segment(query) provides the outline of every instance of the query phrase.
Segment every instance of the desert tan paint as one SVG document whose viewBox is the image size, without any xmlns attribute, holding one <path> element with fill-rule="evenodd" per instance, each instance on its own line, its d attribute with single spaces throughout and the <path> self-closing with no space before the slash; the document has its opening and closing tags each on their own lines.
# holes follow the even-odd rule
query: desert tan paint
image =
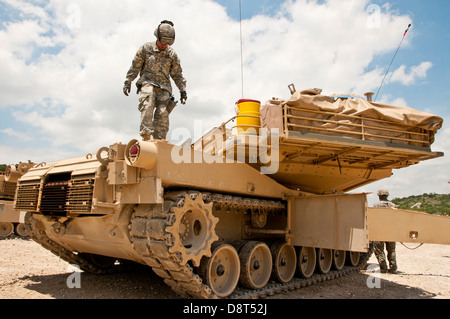
<svg viewBox="0 0 450 319">
<path fill-rule="evenodd" d="M 417 243 L 444 244 L 450 244 L 450 218 L 445 216 L 431 215 L 427 213 L 389 208 L 368 208 L 368 214 L 369 236 L 369 241 L 383 241 L 394 242 Z"/>
</svg>

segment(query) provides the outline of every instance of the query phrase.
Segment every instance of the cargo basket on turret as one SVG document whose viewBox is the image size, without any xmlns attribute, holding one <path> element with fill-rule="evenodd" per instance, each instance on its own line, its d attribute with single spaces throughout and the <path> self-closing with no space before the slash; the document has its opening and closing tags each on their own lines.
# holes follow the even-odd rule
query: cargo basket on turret
<svg viewBox="0 0 450 319">
<path fill-rule="evenodd" d="M 442 118 L 407 107 L 402 107 L 370 102 L 358 96 L 323 96 L 320 89 L 310 89 L 299 92 L 295 92 L 289 100 L 272 99 L 263 105 L 261 111 L 261 126 L 270 131 L 275 129 L 280 132 L 280 163 L 290 164 L 290 170 L 282 164 L 277 176 L 282 183 L 299 184 L 314 193 L 328 192 L 332 190 L 347 191 L 384 177 L 375 175 L 384 171 L 385 178 L 391 175 L 388 170 L 410 166 L 424 160 L 444 156 L 439 152 L 432 152 L 431 147 L 436 133 L 442 126 Z"/>
<path fill-rule="evenodd" d="M 403 145 L 429 149 L 434 140 L 434 135 L 442 126 L 443 121 L 440 117 L 410 108 L 370 102 L 361 97 L 345 95 L 325 96 L 319 94 L 320 90 L 315 89 L 295 92 L 289 100 L 275 100 L 267 102 L 262 111 L 265 115 L 262 126 L 269 128 L 276 127 L 285 132 L 286 137 L 292 136 L 323 135 L 369 142 L 379 142 L 388 147 L 399 147 Z M 278 118 L 278 122 L 272 121 Z M 267 116 L 270 111 L 270 118 Z M 282 128 L 280 125 L 282 118 Z"/>
</svg>

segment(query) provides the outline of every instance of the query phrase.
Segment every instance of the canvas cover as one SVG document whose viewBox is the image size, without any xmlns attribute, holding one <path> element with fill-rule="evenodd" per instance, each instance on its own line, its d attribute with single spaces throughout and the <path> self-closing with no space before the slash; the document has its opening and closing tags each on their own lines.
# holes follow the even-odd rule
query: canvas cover
<svg viewBox="0 0 450 319">
<path fill-rule="evenodd" d="M 349 97 L 321 95 L 321 89 L 308 89 L 301 91 L 297 91 L 287 100 L 274 99 L 267 102 L 261 107 L 261 114 L 262 126 L 269 129 L 278 128 L 282 133 L 284 129 L 291 131 L 297 131 L 328 135 L 337 135 L 351 138 L 428 147 L 434 142 L 434 136 L 442 126 L 443 119 L 435 115 L 419 111 L 409 107 L 397 106 L 370 102 L 360 97 Z M 285 123 L 283 116 L 283 108 L 287 109 L 287 123 Z"/>
</svg>

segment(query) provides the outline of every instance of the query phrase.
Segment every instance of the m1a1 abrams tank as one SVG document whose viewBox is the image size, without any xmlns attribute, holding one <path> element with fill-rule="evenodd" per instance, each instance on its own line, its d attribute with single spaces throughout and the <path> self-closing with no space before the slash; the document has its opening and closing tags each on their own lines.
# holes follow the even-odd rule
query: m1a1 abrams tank
<svg viewBox="0 0 450 319">
<path fill-rule="evenodd" d="M 4 173 L 0 174 L 0 238 L 6 238 L 14 233 L 22 237 L 27 237 L 25 226 L 23 222 L 25 213 L 14 211 L 13 203 L 18 178 L 27 172 L 35 164 L 29 161 L 28 163 L 21 163 L 17 165 L 8 165 Z"/>
<path fill-rule="evenodd" d="M 369 211 L 365 194 L 347 192 L 366 184 L 391 176 L 391 171 L 444 155 L 430 150 L 435 134 L 442 124 L 442 118 L 409 109 L 371 103 L 358 97 L 321 95 L 321 90 L 313 89 L 293 93 L 289 100 L 273 99 L 262 106 L 255 100 L 239 100 L 236 127 L 229 127 L 230 120 L 207 133 L 198 141 L 177 146 L 165 141 L 143 141 L 133 140 L 126 144 L 118 143 L 99 149 L 98 153 L 36 166 L 20 178 L 14 208 L 27 211 L 26 224 L 33 239 L 71 264 L 77 264 L 84 270 L 98 273 L 107 272 L 128 260 L 149 266 L 171 287 L 183 297 L 212 298 L 262 296 L 267 293 L 297 288 L 314 280 L 328 279 L 358 268 L 370 255 L 371 228 L 379 223 L 375 215 L 368 224 Z M 383 240 L 382 228 L 376 232 L 377 240 Z M 420 231 L 419 238 L 425 238 L 425 232 Z M 416 241 L 418 236 L 410 236 L 410 241 Z M 401 222 L 409 226 L 406 216 Z"/>
</svg>

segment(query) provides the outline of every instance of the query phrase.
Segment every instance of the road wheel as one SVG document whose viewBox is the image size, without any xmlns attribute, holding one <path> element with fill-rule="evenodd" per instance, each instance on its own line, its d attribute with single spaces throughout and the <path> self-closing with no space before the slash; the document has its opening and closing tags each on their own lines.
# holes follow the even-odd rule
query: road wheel
<svg viewBox="0 0 450 319">
<path fill-rule="evenodd" d="M 264 242 L 252 241 L 248 241 L 241 249 L 239 255 L 241 265 L 240 282 L 245 288 L 256 289 L 263 288 L 268 282 L 270 278 L 272 270 L 272 256 L 269 247 Z"/>
<path fill-rule="evenodd" d="M 341 270 L 344 267 L 346 259 L 346 255 L 345 251 L 341 250 L 334 250 L 333 253 L 333 268 L 337 270 Z"/>
<path fill-rule="evenodd" d="M 12 223 L 4 222 L 0 222 L 0 237 L 1 237 L 5 238 L 13 234 L 14 230 L 14 226 Z"/>
<path fill-rule="evenodd" d="M 333 250 L 329 249 L 318 248 L 317 251 L 316 255 L 317 261 L 317 268 L 316 268 L 319 273 L 324 274 L 328 273 L 331 268 L 333 257 L 332 251 Z"/>
<path fill-rule="evenodd" d="M 316 264 L 316 251 L 314 248 L 308 247 L 300 247 L 297 256 L 298 256 L 297 263 L 297 269 L 299 276 L 304 278 L 308 278 L 312 276 L 314 272 Z"/>
<path fill-rule="evenodd" d="M 293 246 L 282 242 L 276 242 L 271 245 L 271 250 L 273 261 L 272 274 L 274 278 L 278 281 L 282 283 L 286 283 L 292 280 L 296 270 L 297 263 L 297 259 L 295 249 Z"/>
<path fill-rule="evenodd" d="M 199 269 L 199 273 L 205 284 L 209 286 L 213 293 L 219 297 L 224 298 L 232 294 L 239 280 L 240 268 L 240 263 L 239 256 L 234 247 L 228 244 L 221 244 L 217 245 L 213 244 L 213 251 L 211 257 L 203 257 Z"/>
<path fill-rule="evenodd" d="M 25 224 L 21 223 L 17 223 L 15 227 L 15 232 L 18 236 L 23 237 L 29 237 L 29 235 L 27 231 L 26 232 L 26 228 Z"/>
</svg>

